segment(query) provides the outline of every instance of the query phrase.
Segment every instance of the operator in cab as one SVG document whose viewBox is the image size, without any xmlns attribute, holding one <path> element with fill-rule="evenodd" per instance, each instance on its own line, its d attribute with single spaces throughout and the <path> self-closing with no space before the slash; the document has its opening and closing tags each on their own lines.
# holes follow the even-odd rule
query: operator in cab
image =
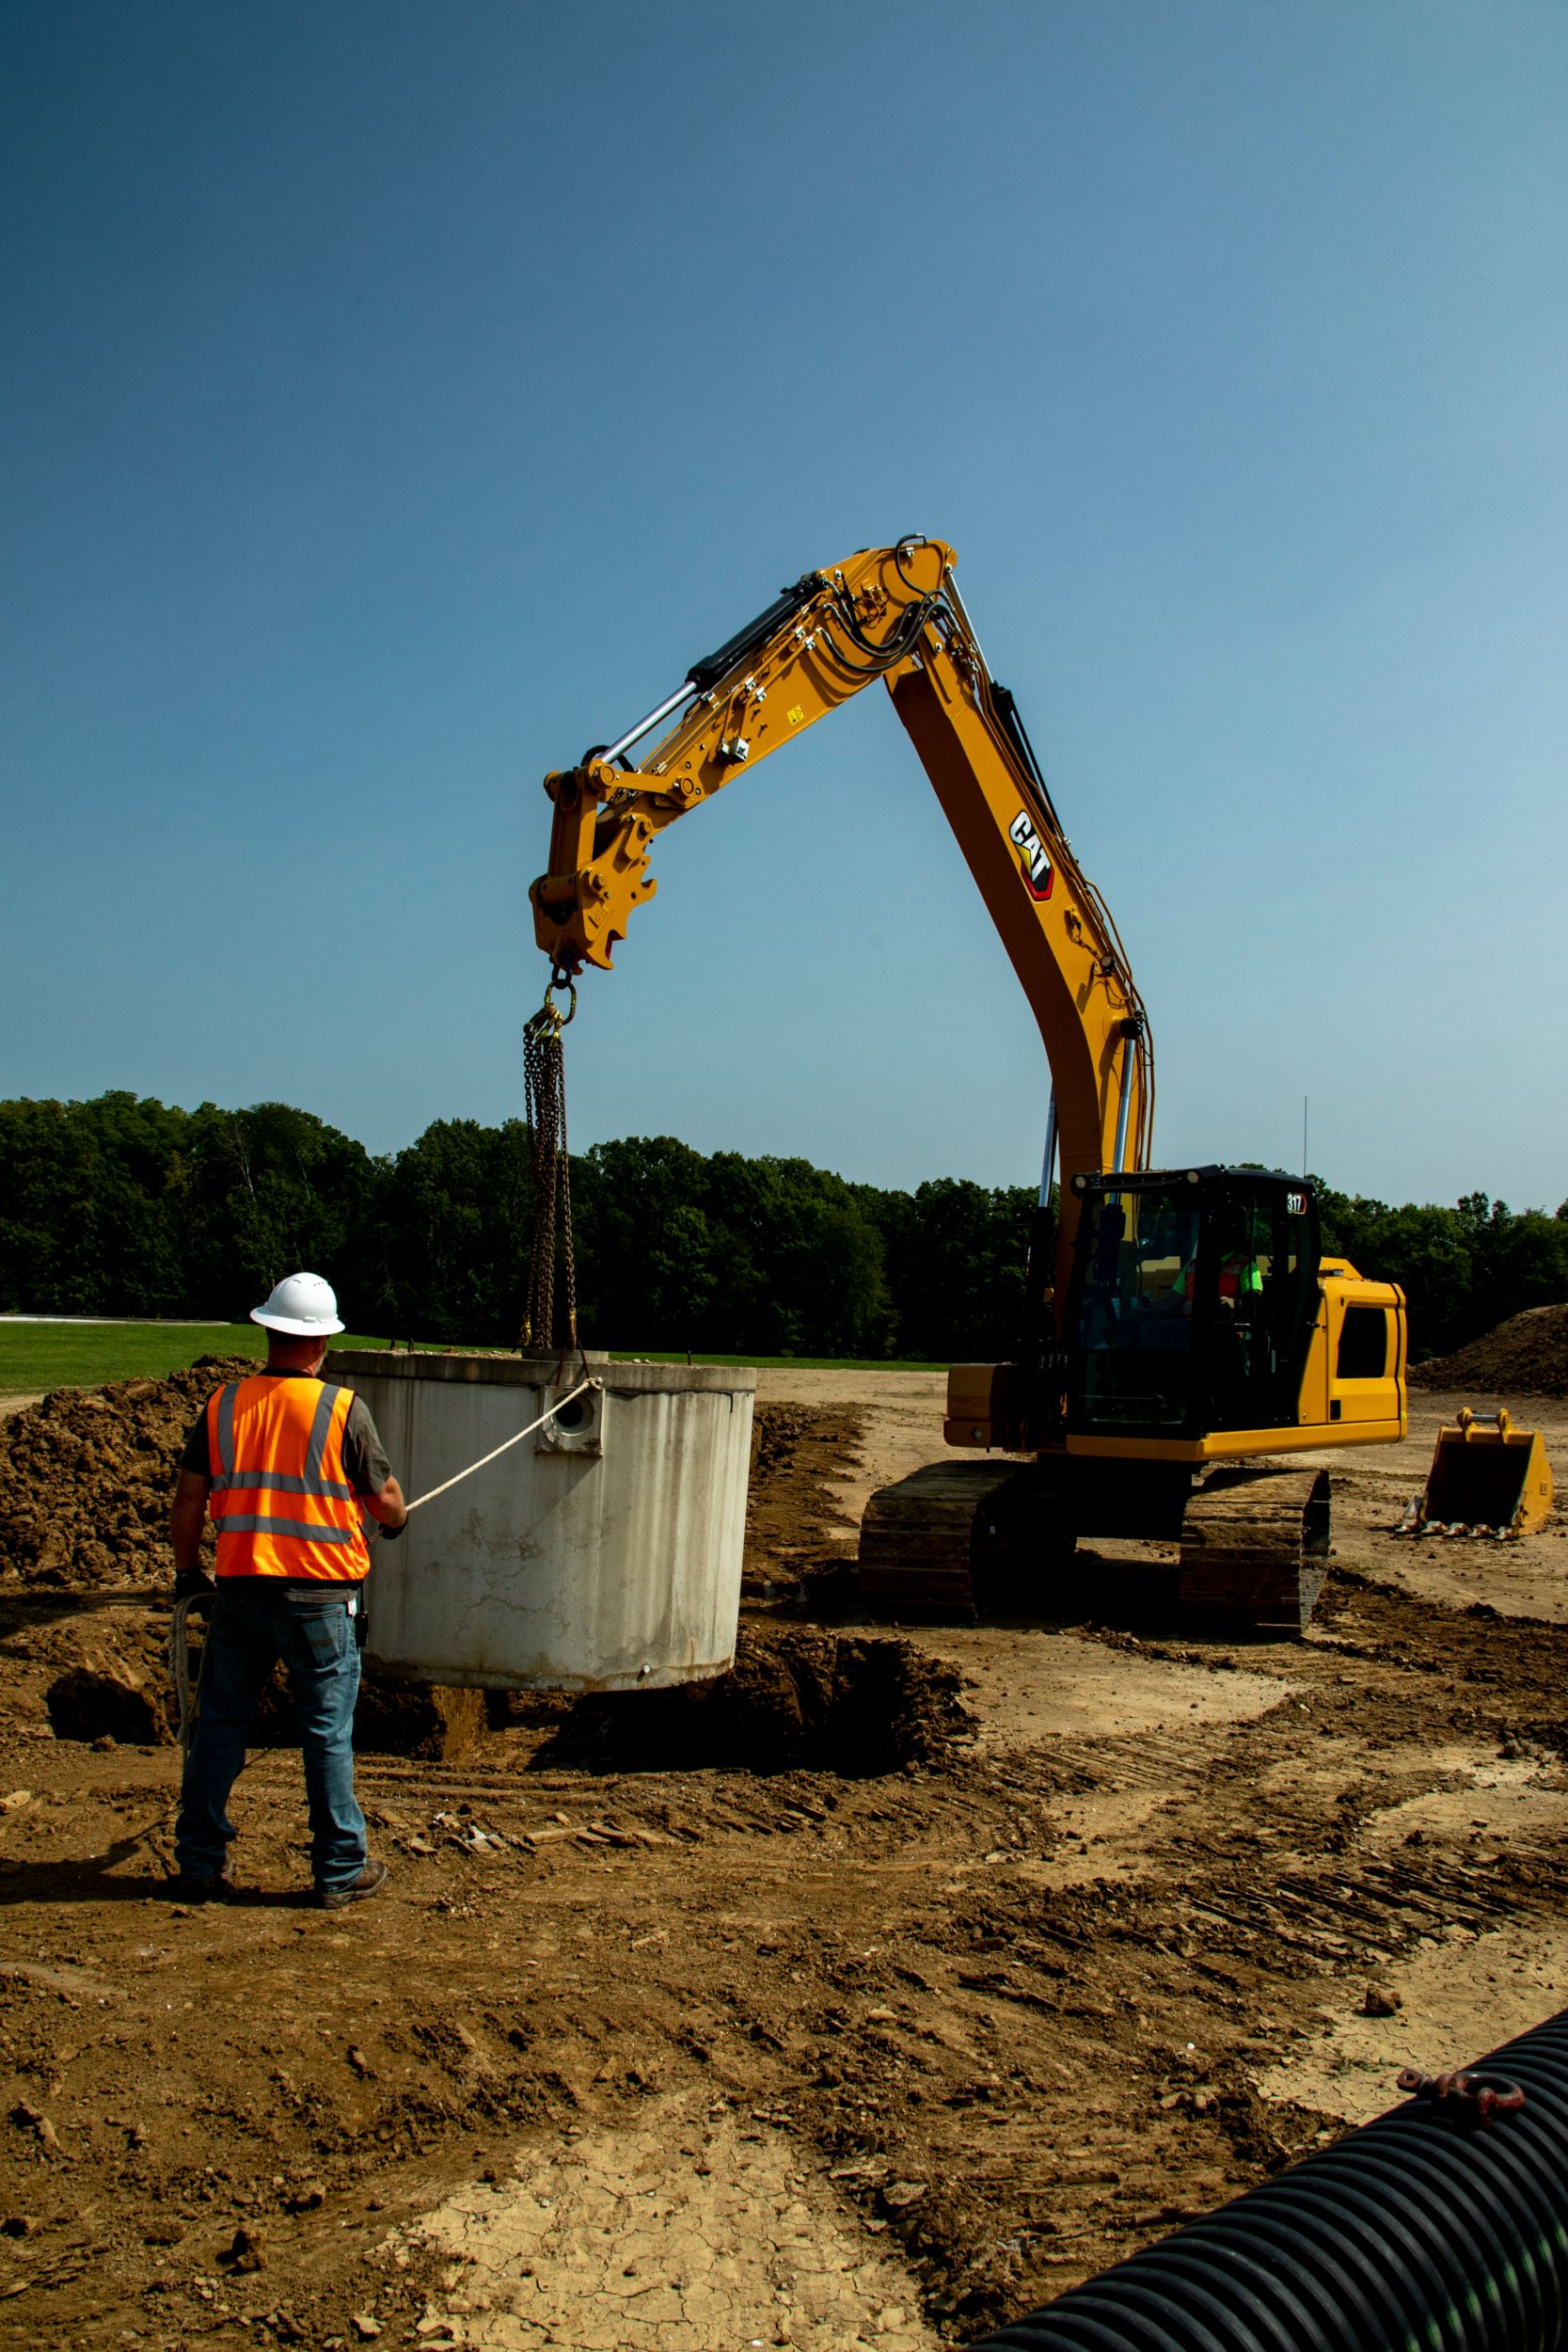
<svg viewBox="0 0 1568 2352">
<path fill-rule="evenodd" d="M 319 1377 L 329 1340 L 343 1329 L 333 1290 L 321 1276 L 303 1271 L 280 1281 L 250 1319 L 268 1331 L 265 1367 L 214 1393 L 186 1440 L 171 1516 L 177 1601 L 197 1601 L 208 1610 L 195 1733 L 185 1764 L 169 1894 L 182 1901 L 220 1900 L 235 1891 L 228 1850 L 236 1833 L 226 1812 L 257 1705 L 277 1661 L 283 1662 L 300 1729 L 310 1827 L 314 1901 L 329 1911 L 376 1894 L 387 1883 L 388 1866 L 368 1856 L 364 1818 L 354 1793 L 352 1728 L 359 1684 L 363 1584 L 370 1568 L 366 1518 L 387 1537 L 401 1534 L 408 1513 L 367 1406 L 353 1391 Z M 203 1569 L 199 1549 L 209 1509 L 216 1534 L 215 1581 Z"/>
</svg>

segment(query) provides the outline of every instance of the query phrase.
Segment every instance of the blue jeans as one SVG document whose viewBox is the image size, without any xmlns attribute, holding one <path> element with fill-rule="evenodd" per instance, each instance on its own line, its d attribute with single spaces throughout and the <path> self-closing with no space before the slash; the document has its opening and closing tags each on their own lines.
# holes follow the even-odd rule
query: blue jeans
<svg viewBox="0 0 1568 2352">
<path fill-rule="evenodd" d="M 246 1736 L 260 1697 L 277 1661 L 282 1660 L 300 1728 L 310 1827 L 313 1880 L 320 1889 L 352 1884 L 368 1858 L 364 1819 L 354 1793 L 352 1727 L 360 1675 L 356 1630 L 344 1597 L 303 1605 L 266 1591 L 265 1578 L 220 1580 L 211 1609 L 200 1670 L 198 1722 L 183 1774 L 175 1851 L 179 1869 L 204 1878 L 222 1871 L 229 1841 L 237 1834 L 227 1816 L 228 1796 L 245 1761 Z"/>
</svg>

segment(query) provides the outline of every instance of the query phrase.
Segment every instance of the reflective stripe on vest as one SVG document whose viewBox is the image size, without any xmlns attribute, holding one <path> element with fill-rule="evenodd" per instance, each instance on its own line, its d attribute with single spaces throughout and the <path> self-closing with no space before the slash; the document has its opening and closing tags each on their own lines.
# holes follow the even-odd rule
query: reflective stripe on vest
<svg viewBox="0 0 1568 2352">
<path fill-rule="evenodd" d="M 358 1581 L 370 1568 L 360 1508 L 344 1472 L 343 1438 L 354 1392 L 309 1378 L 257 1375 L 226 1387 L 209 1401 L 207 1415 L 212 1486 L 209 1506 L 217 1534 L 217 1576 L 274 1576 L 342 1581 Z"/>
</svg>

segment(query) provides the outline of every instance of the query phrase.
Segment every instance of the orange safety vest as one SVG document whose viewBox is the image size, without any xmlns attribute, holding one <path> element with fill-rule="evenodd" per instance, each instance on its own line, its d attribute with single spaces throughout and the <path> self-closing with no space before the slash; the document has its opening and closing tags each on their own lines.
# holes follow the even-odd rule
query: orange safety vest
<svg viewBox="0 0 1568 2352">
<path fill-rule="evenodd" d="M 207 1420 L 212 1482 L 209 1508 L 217 1533 L 216 1576 L 272 1576 L 356 1583 L 368 1574 L 370 1563 L 360 1507 L 344 1472 L 343 1438 L 354 1391 L 311 1378 L 255 1375 L 228 1385 L 208 1400 Z"/>
</svg>

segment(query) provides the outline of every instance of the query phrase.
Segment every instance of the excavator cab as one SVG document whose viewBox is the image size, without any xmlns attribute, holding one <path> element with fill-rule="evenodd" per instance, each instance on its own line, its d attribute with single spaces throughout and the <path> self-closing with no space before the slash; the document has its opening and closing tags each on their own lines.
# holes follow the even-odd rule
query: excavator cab
<svg viewBox="0 0 1568 2352">
<path fill-rule="evenodd" d="M 1309 1184 L 1287 1174 L 1212 1167 L 1183 1170 L 1077 1176 L 1080 1217 L 1063 1335 L 1067 1357 L 1067 1436 L 1189 1439 L 1226 1430 L 1262 1429 L 1294 1423 L 1317 1303 L 1320 1247 L 1317 1206 Z"/>
</svg>

